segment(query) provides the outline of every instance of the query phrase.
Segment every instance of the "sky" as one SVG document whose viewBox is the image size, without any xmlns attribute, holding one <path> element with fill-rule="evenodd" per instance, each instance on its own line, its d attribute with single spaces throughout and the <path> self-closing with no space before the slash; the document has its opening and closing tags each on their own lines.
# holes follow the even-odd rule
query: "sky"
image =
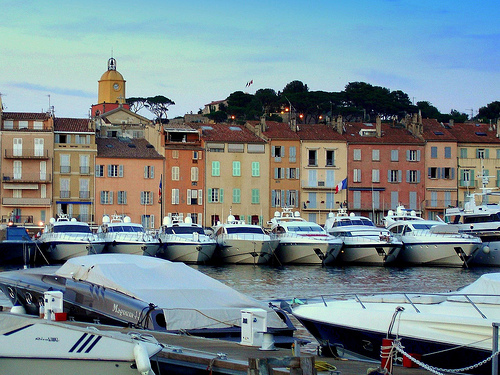
<svg viewBox="0 0 500 375">
<path fill-rule="evenodd" d="M 0 0 L 0 91 L 5 112 L 41 112 L 53 105 L 56 117 L 88 118 L 90 106 L 97 103 L 98 80 L 107 69 L 108 58 L 115 57 L 119 71 L 126 81 L 126 97 L 165 96 L 176 103 L 169 110 L 168 118 L 196 112 L 212 101 L 224 99 L 237 90 L 253 94 L 259 89 L 270 88 L 280 92 L 290 81 L 298 80 L 308 85 L 310 91 L 340 92 L 350 82 L 359 81 L 407 93 L 413 102 L 428 101 L 445 114 L 452 110 L 475 115 L 478 109 L 500 98 L 500 7 L 497 0 L 468 1 L 386 0 L 339 1 L 335 0 L 250 0 L 242 2 L 231 0 L 208 1 L 190 0 L 183 1 L 157 0 L 60 1 Z"/>
</svg>

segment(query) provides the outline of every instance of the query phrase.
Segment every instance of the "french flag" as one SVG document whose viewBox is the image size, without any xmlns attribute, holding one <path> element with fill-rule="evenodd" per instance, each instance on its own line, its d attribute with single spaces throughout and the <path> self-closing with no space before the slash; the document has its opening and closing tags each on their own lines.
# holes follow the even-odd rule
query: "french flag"
<svg viewBox="0 0 500 375">
<path fill-rule="evenodd" d="M 340 182 L 340 183 L 336 185 L 335 190 L 335 194 L 339 193 L 342 189 L 343 190 L 347 188 L 347 178 L 346 178 Z"/>
</svg>

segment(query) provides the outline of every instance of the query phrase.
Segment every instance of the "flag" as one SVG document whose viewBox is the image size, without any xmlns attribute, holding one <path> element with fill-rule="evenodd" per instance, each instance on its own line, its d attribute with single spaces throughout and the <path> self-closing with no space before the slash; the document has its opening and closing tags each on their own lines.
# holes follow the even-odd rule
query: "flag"
<svg viewBox="0 0 500 375">
<path fill-rule="evenodd" d="M 246 87 L 249 87 L 252 83 L 253 85 L 253 80 L 252 80 L 248 82 L 247 81 Z"/>
<path fill-rule="evenodd" d="M 340 182 L 340 183 L 336 185 L 335 190 L 335 194 L 339 193 L 342 189 L 343 190 L 347 188 L 347 178 L 346 178 Z"/>
<path fill-rule="evenodd" d="M 159 194 L 158 192 L 159 199 L 159 203 L 161 203 L 162 197 L 162 177 L 160 178 L 159 187 Z"/>
</svg>

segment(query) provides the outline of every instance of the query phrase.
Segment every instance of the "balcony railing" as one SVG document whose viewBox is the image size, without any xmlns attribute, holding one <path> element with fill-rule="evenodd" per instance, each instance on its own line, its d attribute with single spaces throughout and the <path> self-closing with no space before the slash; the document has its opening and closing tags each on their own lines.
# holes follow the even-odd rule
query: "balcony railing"
<svg viewBox="0 0 500 375">
<path fill-rule="evenodd" d="M 5 149 L 4 157 L 7 159 L 49 159 L 49 150 L 37 149 L 30 149 L 22 148 L 21 150 L 15 149 Z"/>
<path fill-rule="evenodd" d="M 79 191 L 79 198 L 84 199 L 89 199 L 90 197 L 90 191 Z"/>
<path fill-rule="evenodd" d="M 80 166 L 80 174 L 84 174 L 86 175 L 90 174 L 90 167 L 88 166 Z"/>
<path fill-rule="evenodd" d="M 60 166 L 60 173 L 71 173 L 71 166 Z"/>
<path fill-rule="evenodd" d="M 456 207 L 457 203 L 458 203 L 457 200 L 425 200 L 424 203 L 424 208 L 427 209 L 445 209 L 451 207 Z"/>
<path fill-rule="evenodd" d="M 70 198 L 70 191 L 62 191 L 61 189 L 60 194 L 60 198 Z"/>
<path fill-rule="evenodd" d="M 4 223 L 25 224 L 32 224 L 34 219 L 32 215 L 2 215 L 1 218 L 1 222 Z"/>
<path fill-rule="evenodd" d="M 14 174 L 2 174 L 2 181 L 5 183 L 49 183 L 52 181 L 51 174 L 29 173 L 21 173 L 20 175 Z"/>
</svg>

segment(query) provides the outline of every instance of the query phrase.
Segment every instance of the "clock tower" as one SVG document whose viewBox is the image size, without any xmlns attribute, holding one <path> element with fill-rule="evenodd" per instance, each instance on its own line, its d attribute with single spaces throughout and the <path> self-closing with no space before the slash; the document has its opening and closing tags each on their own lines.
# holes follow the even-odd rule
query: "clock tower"
<svg viewBox="0 0 500 375">
<path fill-rule="evenodd" d="M 113 104 L 125 104 L 125 81 L 122 76 L 116 69 L 116 61 L 113 57 L 108 60 L 108 68 L 106 72 L 102 75 L 99 81 L 98 92 L 98 104 L 102 104 L 106 103 Z"/>
</svg>

